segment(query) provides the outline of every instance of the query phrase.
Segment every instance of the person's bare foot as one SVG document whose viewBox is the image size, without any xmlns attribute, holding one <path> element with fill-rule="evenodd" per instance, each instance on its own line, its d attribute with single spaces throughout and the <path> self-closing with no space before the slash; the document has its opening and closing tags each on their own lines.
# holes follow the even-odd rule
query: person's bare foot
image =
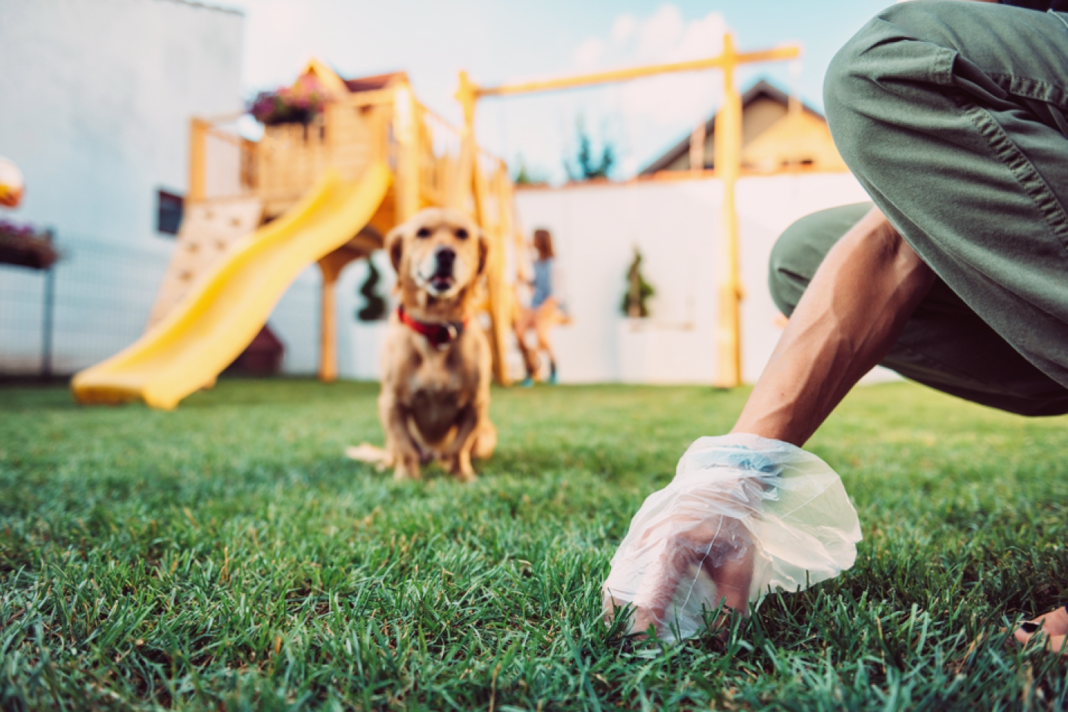
<svg viewBox="0 0 1068 712">
<path fill-rule="evenodd" d="M 1068 612 L 1064 606 L 1032 620 L 1024 623 L 1014 631 L 1014 638 L 1022 644 L 1026 644 L 1033 637 L 1041 632 L 1045 639 L 1047 649 L 1062 655 L 1068 654 Z"/>
</svg>

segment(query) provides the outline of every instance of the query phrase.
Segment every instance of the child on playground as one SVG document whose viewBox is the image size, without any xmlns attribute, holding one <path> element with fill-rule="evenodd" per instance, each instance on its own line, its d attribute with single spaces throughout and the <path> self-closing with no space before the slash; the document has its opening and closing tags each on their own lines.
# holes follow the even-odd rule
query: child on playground
<svg viewBox="0 0 1068 712">
<path fill-rule="evenodd" d="M 517 337 L 522 340 L 526 339 L 528 333 L 533 329 L 537 340 L 537 351 L 546 353 L 549 363 L 549 372 L 548 383 L 555 384 L 557 380 L 557 364 L 549 338 L 549 329 L 568 320 L 562 309 L 558 295 L 560 284 L 553 284 L 560 281 L 557 272 L 551 233 L 545 229 L 535 229 L 533 237 L 533 246 L 536 253 L 536 258 L 533 264 L 533 278 L 529 283 L 533 291 L 529 307 L 521 311 L 516 328 Z M 538 359 L 532 359 L 528 366 L 527 378 L 522 385 L 529 386 L 533 384 Z"/>
</svg>

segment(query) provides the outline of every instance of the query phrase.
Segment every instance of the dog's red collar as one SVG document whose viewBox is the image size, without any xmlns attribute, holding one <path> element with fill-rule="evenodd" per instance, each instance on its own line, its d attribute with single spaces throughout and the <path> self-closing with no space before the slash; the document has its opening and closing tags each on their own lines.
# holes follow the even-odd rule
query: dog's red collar
<svg viewBox="0 0 1068 712">
<path fill-rule="evenodd" d="M 417 333 L 425 337 L 431 345 L 440 350 L 446 348 L 453 342 L 461 336 L 465 328 L 467 321 L 457 322 L 431 323 L 418 321 L 406 313 L 402 306 L 398 306 L 398 316 L 400 321 Z"/>
</svg>

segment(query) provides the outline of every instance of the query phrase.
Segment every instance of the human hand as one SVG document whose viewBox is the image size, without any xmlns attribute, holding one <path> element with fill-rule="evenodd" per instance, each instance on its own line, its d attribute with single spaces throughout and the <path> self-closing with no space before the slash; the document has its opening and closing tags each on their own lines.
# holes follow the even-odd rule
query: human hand
<svg viewBox="0 0 1068 712">
<path fill-rule="evenodd" d="M 836 474 L 817 457 L 788 444 L 751 435 L 737 434 L 697 440 L 680 460 L 675 480 L 666 488 L 648 497 L 631 523 L 629 530 L 612 561 L 611 571 L 603 587 L 606 619 L 613 617 L 618 606 L 633 605 L 627 630 L 641 634 L 653 625 L 659 637 L 671 641 L 693 636 L 704 624 L 704 610 L 730 609 L 745 616 L 750 605 L 772 589 L 792 591 L 831 577 L 852 565 L 860 535 L 856 514 Z"/>
</svg>

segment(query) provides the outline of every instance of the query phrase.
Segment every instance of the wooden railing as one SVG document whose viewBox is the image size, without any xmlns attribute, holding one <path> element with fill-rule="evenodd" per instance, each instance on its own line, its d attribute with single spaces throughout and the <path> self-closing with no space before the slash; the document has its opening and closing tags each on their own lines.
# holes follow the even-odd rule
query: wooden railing
<svg viewBox="0 0 1068 712">
<path fill-rule="evenodd" d="M 391 157 L 392 139 L 389 124 L 393 111 L 391 89 L 352 95 L 332 102 L 309 123 L 265 126 L 260 141 L 249 141 L 238 134 L 237 116 L 191 120 L 190 201 L 256 196 L 263 200 L 266 215 L 277 215 L 299 199 L 327 169 L 334 168 L 346 179 L 355 180 L 376 160 Z"/>
</svg>

